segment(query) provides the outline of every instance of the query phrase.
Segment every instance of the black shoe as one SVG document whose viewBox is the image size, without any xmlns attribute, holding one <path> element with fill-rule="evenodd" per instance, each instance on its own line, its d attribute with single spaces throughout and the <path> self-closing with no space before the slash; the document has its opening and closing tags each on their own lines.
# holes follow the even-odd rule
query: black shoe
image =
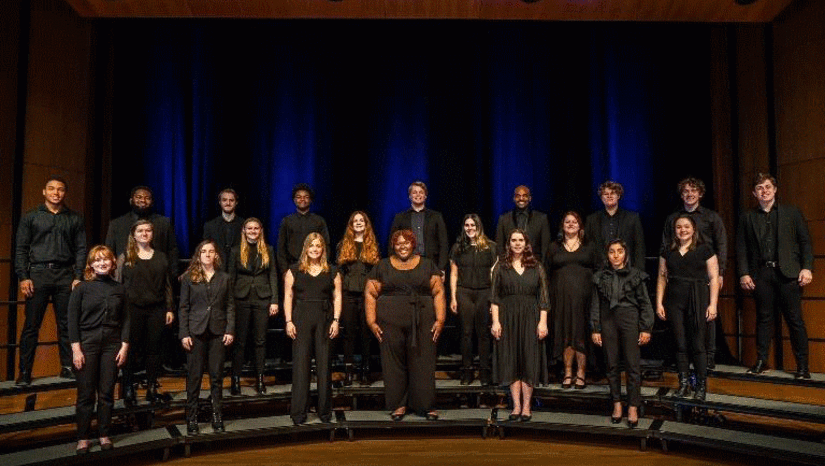
<svg viewBox="0 0 825 466">
<path fill-rule="evenodd" d="M 212 420 L 212 427 L 214 432 L 225 432 L 224 424 L 222 420 L 221 412 L 214 412 Z"/>
<path fill-rule="evenodd" d="M 520 421 L 523 422 L 528 422 L 532 419 L 532 415 L 521 415 L 520 417 Z"/>
<path fill-rule="evenodd" d="M 21 371 L 19 376 L 15 383 L 18 386 L 30 386 L 32 382 L 32 380 L 31 373 L 27 371 Z"/>
<path fill-rule="evenodd" d="M 256 392 L 260 395 L 265 395 L 267 392 L 266 387 L 264 382 L 264 378 L 263 374 L 258 374 L 256 380 Z"/>
<path fill-rule="evenodd" d="M 621 423 L 622 417 L 614 417 L 611 415 L 610 421 L 611 419 L 611 424 L 617 424 Z"/>
<path fill-rule="evenodd" d="M 681 398 L 687 397 L 690 391 L 689 378 L 687 373 L 679 373 L 678 377 L 679 379 L 679 387 L 674 396 Z"/>
<path fill-rule="evenodd" d="M 158 391 L 159 384 L 155 381 L 149 381 L 147 384 L 146 401 L 150 403 L 154 403 L 160 400 L 159 396 Z"/>
<path fill-rule="evenodd" d="M 767 371 L 768 369 L 766 361 L 762 360 L 763 359 L 758 359 L 754 365 L 746 372 L 749 374 L 761 374 Z"/>
<path fill-rule="evenodd" d="M 369 386 L 372 384 L 371 375 L 370 371 L 367 369 L 365 369 L 361 371 L 359 380 L 359 384 L 362 386 Z"/>
<path fill-rule="evenodd" d="M 391 418 L 392 420 L 397 422 L 403 420 L 406 414 L 406 410 L 405 412 L 399 413 L 393 413 L 391 414 Z"/>
<path fill-rule="evenodd" d="M 76 376 L 71 367 L 67 366 L 63 366 L 59 375 L 60 378 L 72 380 L 76 380 Z"/>
<path fill-rule="evenodd" d="M 460 385 L 469 385 L 473 382 L 474 378 L 474 374 L 472 370 L 468 369 L 465 369 L 462 374 L 460 382 Z"/>
<path fill-rule="evenodd" d="M 508 416 L 508 420 L 511 421 L 518 421 L 521 419 L 521 415 L 519 414 L 511 414 Z"/>
<path fill-rule="evenodd" d="M 234 396 L 238 396 L 241 392 L 240 387 L 240 377 L 238 376 L 232 376 L 230 379 L 230 394 Z"/>
<path fill-rule="evenodd" d="M 80 447 L 76 449 L 76 455 L 84 455 L 88 454 L 89 450 L 89 446 L 88 445 L 84 447 Z"/>
<path fill-rule="evenodd" d="M 632 429 L 637 427 L 638 425 L 638 418 L 636 421 L 632 421 L 628 420 L 627 423 L 628 427 Z"/>
<path fill-rule="evenodd" d="M 131 383 L 125 383 L 123 390 L 123 397 L 125 405 L 128 407 L 135 406 L 137 398 L 135 386 Z"/>
<path fill-rule="evenodd" d="M 811 375 L 807 366 L 808 365 L 800 365 L 794 374 L 794 378 L 798 380 L 801 379 L 811 379 Z"/>
<path fill-rule="evenodd" d="M 694 395 L 694 399 L 700 401 L 705 401 L 706 397 L 706 379 L 697 379 L 695 392 Z"/>
<path fill-rule="evenodd" d="M 439 419 L 439 415 L 437 412 L 433 411 L 426 413 L 426 419 L 431 421 L 435 421 Z"/>
<path fill-rule="evenodd" d="M 300 417 L 292 418 L 293 424 L 297 426 L 300 425 L 305 424 L 307 420 L 306 416 L 302 416 L 304 417 Z"/>
<path fill-rule="evenodd" d="M 191 421 L 187 422 L 187 435 L 193 436 L 194 435 L 198 435 L 199 433 L 199 427 L 197 422 L 195 421 Z"/>
<path fill-rule="evenodd" d="M 101 443 L 100 446 L 102 451 L 106 451 L 111 450 L 114 448 L 113 444 L 111 441 L 107 443 Z"/>
<path fill-rule="evenodd" d="M 572 386 L 574 378 L 573 376 L 565 376 L 563 379 L 561 386 L 562 389 L 570 389 Z"/>
<path fill-rule="evenodd" d="M 353 383 L 354 375 L 353 371 L 352 364 L 345 364 L 345 376 L 342 385 L 345 386 L 351 386 Z"/>
</svg>

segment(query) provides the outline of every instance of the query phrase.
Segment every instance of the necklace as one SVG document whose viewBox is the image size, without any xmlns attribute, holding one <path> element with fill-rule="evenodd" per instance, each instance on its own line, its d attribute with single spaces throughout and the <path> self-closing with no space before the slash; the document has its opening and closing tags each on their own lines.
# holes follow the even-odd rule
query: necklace
<svg viewBox="0 0 825 466">
<path fill-rule="evenodd" d="M 573 252 L 578 249 L 578 248 L 580 244 L 580 241 L 577 237 L 572 244 L 569 244 L 567 239 L 564 240 L 563 244 L 565 248 L 568 252 Z"/>
</svg>

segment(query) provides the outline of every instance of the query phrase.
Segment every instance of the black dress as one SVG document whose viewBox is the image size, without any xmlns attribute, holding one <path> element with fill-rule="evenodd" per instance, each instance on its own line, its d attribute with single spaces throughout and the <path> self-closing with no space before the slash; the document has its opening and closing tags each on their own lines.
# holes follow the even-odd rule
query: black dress
<svg viewBox="0 0 825 466">
<path fill-rule="evenodd" d="M 709 244 L 702 244 L 682 255 L 677 249 L 667 251 L 664 257 L 668 272 L 668 279 L 664 303 L 665 309 L 673 330 L 676 344 L 677 367 L 680 373 L 687 373 L 689 369 L 688 346 L 692 350 L 694 367 L 699 377 L 705 378 L 707 371 L 706 338 L 706 310 L 709 304 L 709 290 L 707 270 L 707 260 L 715 255 Z"/>
<path fill-rule="evenodd" d="M 551 278 L 550 283 L 551 308 L 553 315 L 553 359 L 556 360 L 562 357 L 565 348 L 572 347 L 576 352 L 586 353 L 590 339 L 589 318 L 593 281 L 593 271 L 596 261 L 595 248 L 592 242 L 582 243 L 576 251 L 570 252 L 560 242 L 552 242 L 548 255 L 548 269 Z"/>
<path fill-rule="evenodd" d="M 384 333 L 380 345 L 386 407 L 390 412 L 405 406 L 423 416 L 434 408 L 435 394 L 435 381 L 436 345 L 433 341 L 431 330 L 435 320 L 434 301 L 430 285 L 431 277 L 435 275 L 440 277 L 441 273 L 432 260 L 421 256 L 418 266 L 409 270 L 399 270 L 392 266 L 389 258 L 381 260 L 371 272 L 369 278 L 381 283 L 381 292 L 376 304 L 377 323 Z"/>
<path fill-rule="evenodd" d="M 330 344 L 329 331 L 333 318 L 334 279 L 338 273 L 334 267 L 315 276 L 299 270 L 298 264 L 289 267 L 293 277 L 293 300 L 292 321 L 296 328 L 297 335 L 293 342 L 292 397 L 290 416 L 295 424 L 305 423 L 308 409 L 312 355 L 314 350 L 316 364 L 318 399 L 318 414 L 322 421 L 327 422 L 331 419 L 331 389 Z"/>
<path fill-rule="evenodd" d="M 502 329 L 501 338 L 495 341 L 493 356 L 493 377 L 496 382 L 508 385 L 516 381 L 522 381 L 531 385 L 546 384 L 548 380 L 547 361 L 544 342 L 537 337 L 537 328 L 540 318 L 540 310 L 549 310 L 548 286 L 546 274 L 541 264 L 531 268 L 525 268 L 522 275 L 509 266 L 499 263 L 493 270 L 491 302 L 499 306 L 499 319 Z"/>
</svg>

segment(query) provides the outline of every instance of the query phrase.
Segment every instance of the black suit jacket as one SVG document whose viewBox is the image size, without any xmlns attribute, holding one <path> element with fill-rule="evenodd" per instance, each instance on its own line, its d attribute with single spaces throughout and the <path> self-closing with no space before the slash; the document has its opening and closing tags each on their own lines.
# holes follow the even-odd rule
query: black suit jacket
<svg viewBox="0 0 825 466">
<path fill-rule="evenodd" d="M 210 282 L 193 283 L 187 273 L 184 277 L 181 285 L 179 315 L 180 339 L 197 335 L 202 335 L 209 331 L 212 335 L 234 334 L 235 326 L 235 318 L 234 301 L 230 295 L 230 277 L 228 273 L 218 269 L 212 277 Z"/>
<path fill-rule="evenodd" d="M 167 257 L 169 264 L 169 272 L 172 277 L 177 277 L 179 254 L 175 233 L 170 219 L 156 213 L 151 213 L 147 219 L 153 224 L 153 239 L 152 243 L 154 248 L 163 252 Z M 105 243 L 114 253 L 115 257 L 125 253 L 131 227 L 139 218 L 135 213 L 130 212 L 111 221 L 109 225 Z"/>
<path fill-rule="evenodd" d="M 223 270 L 228 270 L 230 255 L 232 247 L 239 245 L 242 235 L 242 229 L 245 219 L 236 215 L 230 223 L 224 220 L 222 214 L 205 223 L 203 229 L 203 240 L 210 239 L 217 243 L 221 257 Z M 232 231 L 227 234 L 227 223 Z"/>
<path fill-rule="evenodd" d="M 449 247 L 447 231 L 445 223 L 441 213 L 427 208 L 423 210 L 425 215 L 424 226 L 424 256 L 432 260 L 440 270 L 444 271 L 448 263 Z M 396 230 L 412 229 L 411 221 L 413 209 L 411 208 L 406 211 L 396 214 L 391 225 L 390 232 L 390 237 Z M 392 245 L 388 238 L 388 247 L 392 252 Z"/>
<path fill-rule="evenodd" d="M 229 263 L 229 273 L 233 286 L 233 294 L 235 299 L 255 299 L 264 300 L 272 304 L 278 304 L 277 265 L 274 250 L 271 246 L 267 246 L 269 257 L 269 263 L 266 268 L 262 268 L 260 255 L 255 261 L 250 261 L 245 268 L 240 262 L 240 246 L 232 247 Z"/>
<path fill-rule="evenodd" d="M 801 269 L 813 270 L 813 263 L 814 259 L 811 240 L 807 225 L 800 211 L 795 206 L 776 203 L 775 207 L 778 212 L 778 221 L 777 248 L 778 270 L 788 279 L 797 278 Z M 759 259 L 760 250 L 757 233 L 755 229 L 755 219 L 758 214 L 758 207 L 747 211 L 740 216 L 739 225 L 737 233 L 737 267 L 739 276 L 753 275 L 760 266 Z"/>
<path fill-rule="evenodd" d="M 618 222 L 617 237 L 625 241 L 629 250 L 627 252 L 631 266 L 643 271 L 645 270 L 645 243 L 642 225 L 638 213 L 619 208 L 615 214 Z M 602 237 L 603 224 L 608 218 L 607 210 L 601 210 L 588 216 L 585 223 L 585 235 L 594 242 L 599 260 L 597 265 L 603 265 L 607 264 L 606 245 L 615 238 L 606 238 Z"/>
<path fill-rule="evenodd" d="M 534 255 L 540 263 L 543 263 L 549 250 L 549 247 L 552 241 L 548 218 L 546 214 L 531 209 L 528 215 L 527 234 L 530 240 Z M 512 210 L 501 215 L 498 220 L 495 238 L 499 255 L 503 255 L 506 250 L 508 236 L 513 230 L 517 228 L 516 215 L 516 211 Z"/>
</svg>

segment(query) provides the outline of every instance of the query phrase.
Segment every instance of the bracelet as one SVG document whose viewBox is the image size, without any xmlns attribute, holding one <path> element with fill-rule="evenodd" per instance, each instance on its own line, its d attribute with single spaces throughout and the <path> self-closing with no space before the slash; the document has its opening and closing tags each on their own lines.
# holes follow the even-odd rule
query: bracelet
<svg viewBox="0 0 825 466">
<path fill-rule="evenodd" d="M 337 323 L 339 322 L 339 318 L 335 317 L 334 319 L 333 317 L 333 321 Z"/>
<path fill-rule="evenodd" d="M 286 324 L 293 323 L 291 322 L 293 321 L 289 320 L 285 322 Z"/>
</svg>

